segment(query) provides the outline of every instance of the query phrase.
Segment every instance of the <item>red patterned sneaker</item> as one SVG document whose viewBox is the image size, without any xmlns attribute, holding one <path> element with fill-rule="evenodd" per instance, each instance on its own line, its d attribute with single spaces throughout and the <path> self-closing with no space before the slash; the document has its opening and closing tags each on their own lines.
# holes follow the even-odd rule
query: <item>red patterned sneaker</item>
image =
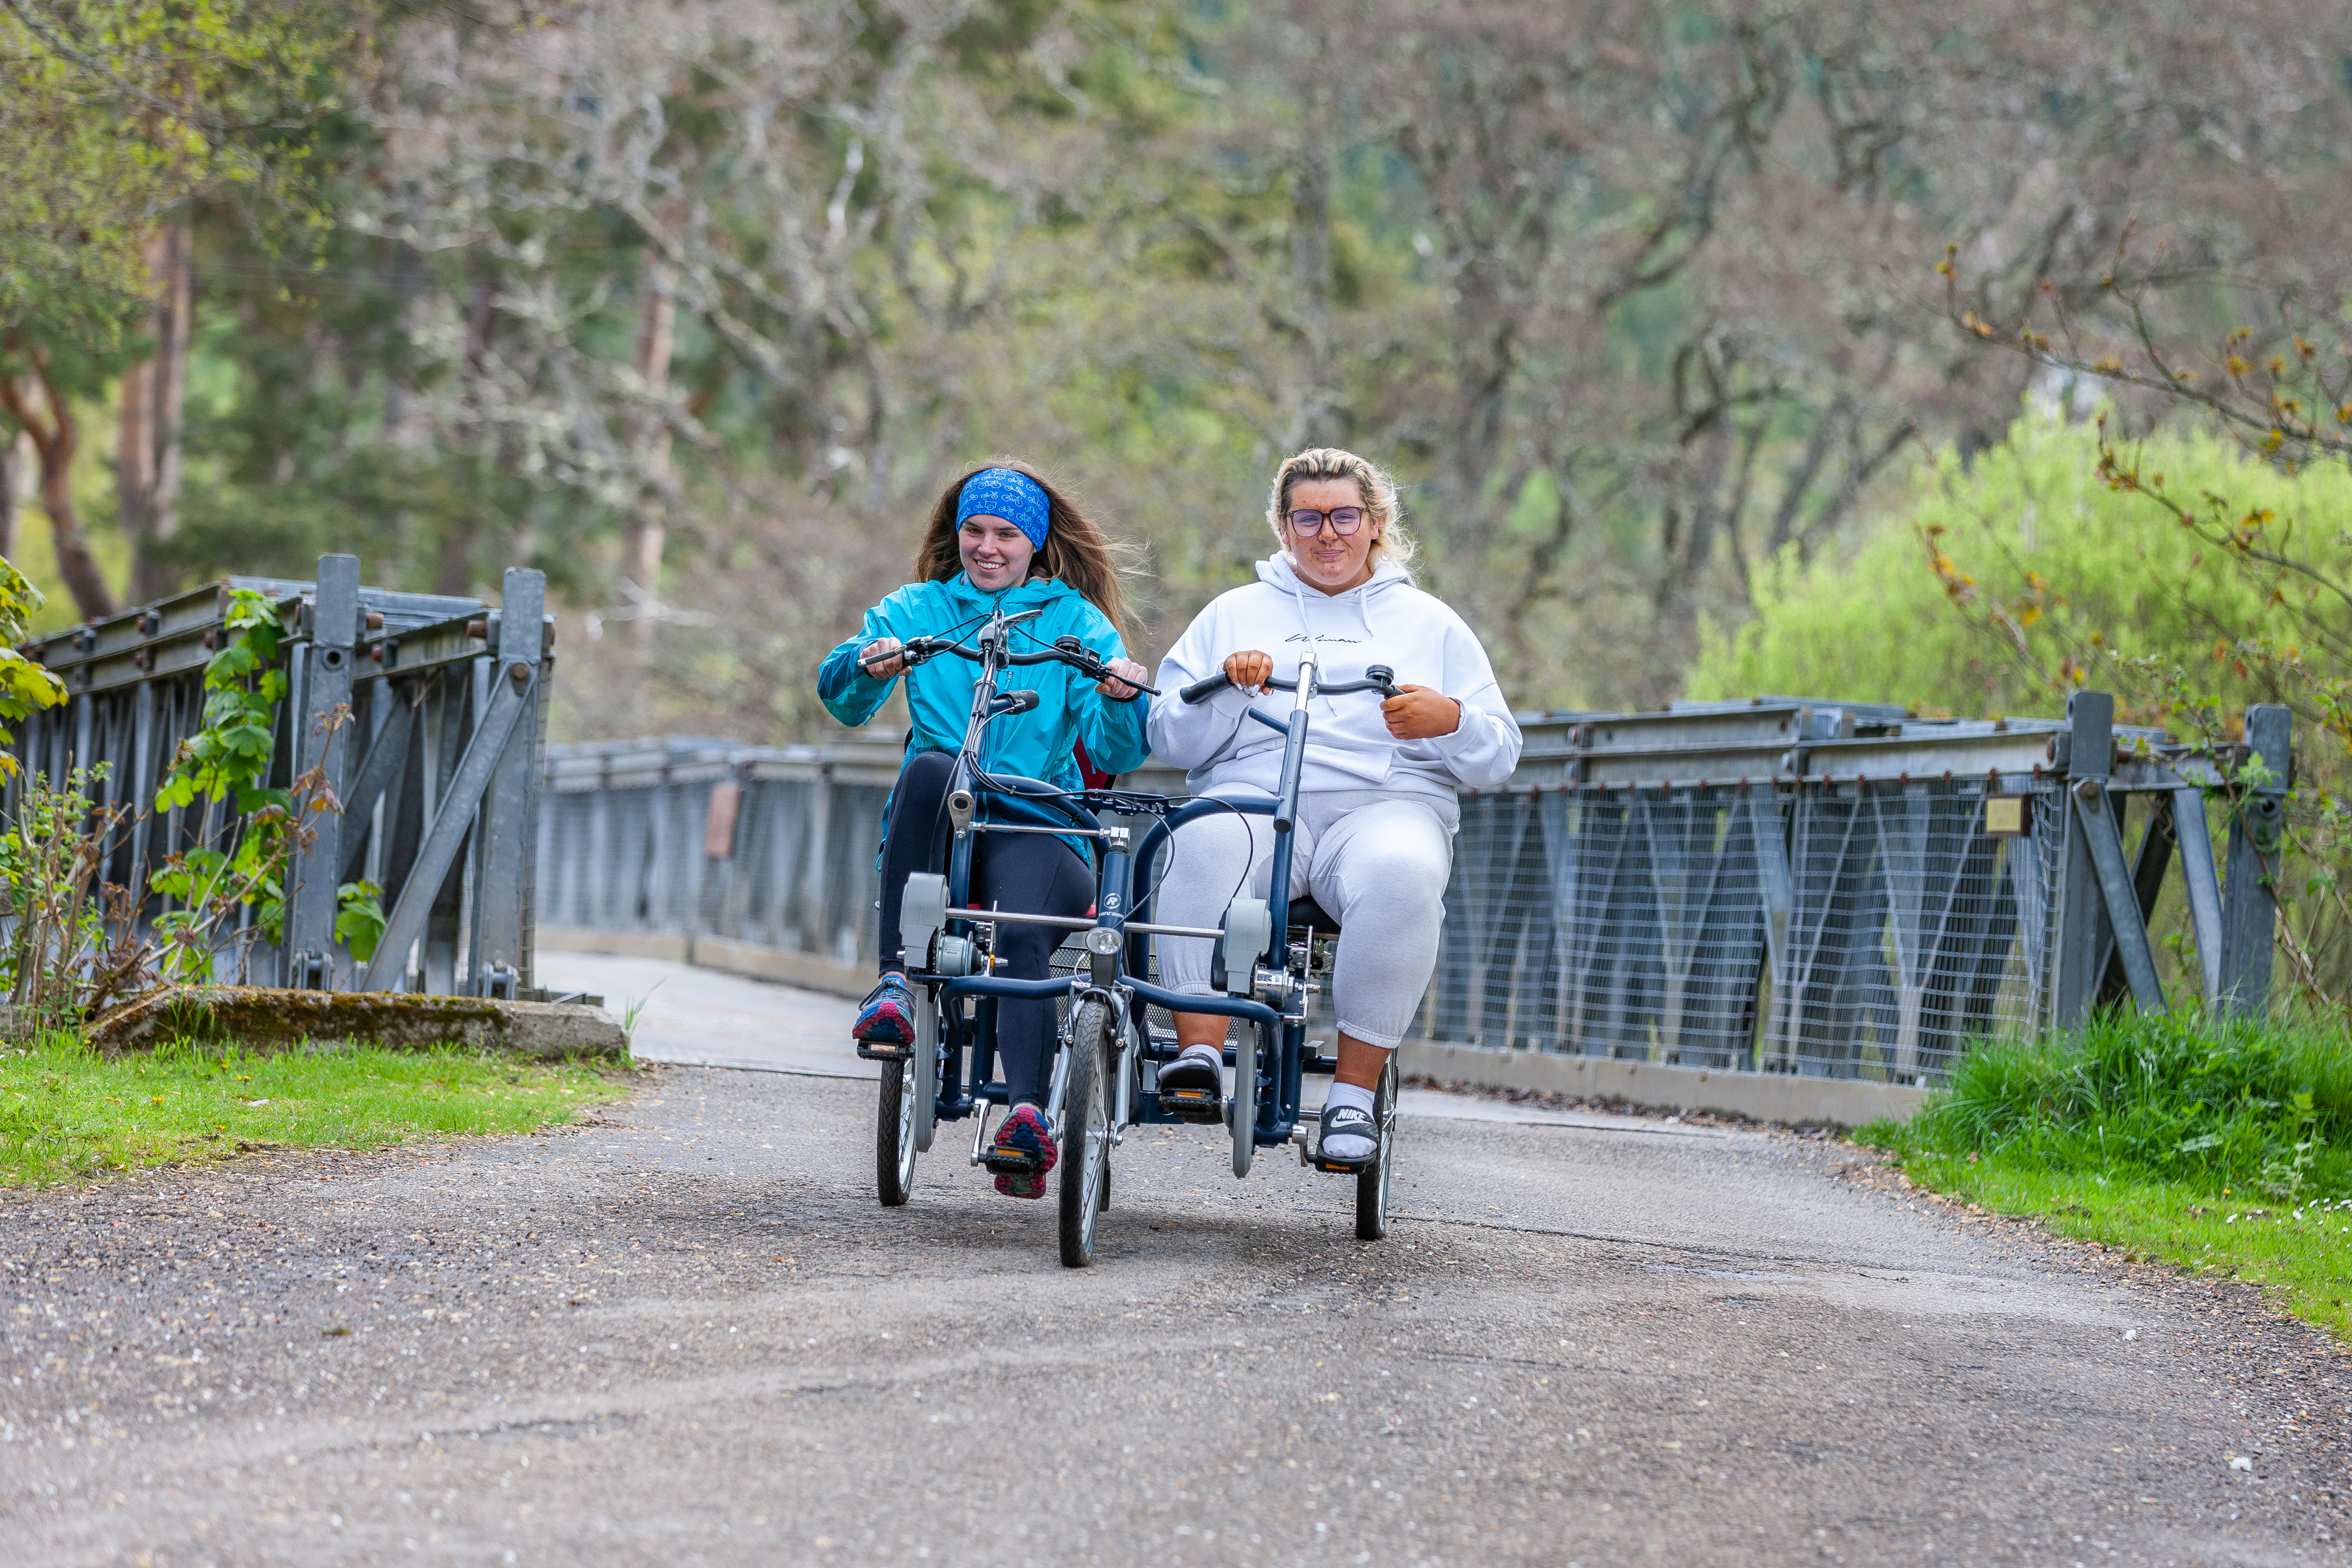
<svg viewBox="0 0 2352 1568">
<path fill-rule="evenodd" d="M 900 1062 L 912 1055 L 914 1002 L 910 985 L 903 975 L 894 972 L 885 974 L 862 1004 L 852 1030 L 860 1058 Z"/>
<path fill-rule="evenodd" d="M 1057 1163 L 1058 1154 L 1052 1130 L 1042 1112 L 1033 1104 L 1024 1103 L 1016 1107 L 1001 1126 L 983 1163 L 998 1173 L 993 1186 L 1000 1194 L 1030 1199 L 1042 1198 L 1046 1189 L 1046 1178 Z"/>
</svg>

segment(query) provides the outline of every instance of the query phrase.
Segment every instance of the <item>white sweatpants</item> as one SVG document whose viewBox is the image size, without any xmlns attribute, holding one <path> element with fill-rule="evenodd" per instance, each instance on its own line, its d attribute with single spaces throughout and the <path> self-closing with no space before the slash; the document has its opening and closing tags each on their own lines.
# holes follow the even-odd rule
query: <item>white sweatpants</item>
<svg viewBox="0 0 2352 1568">
<path fill-rule="evenodd" d="M 1436 960 L 1459 807 L 1449 797 L 1383 791 L 1311 791 L 1300 795 L 1288 897 L 1308 894 L 1342 924 L 1330 984 L 1340 1030 L 1370 1044 L 1391 1049 L 1404 1037 L 1419 1009 Z M 1234 897 L 1267 898 L 1276 836 L 1269 816 L 1217 813 L 1188 824 L 1174 834 L 1171 861 L 1153 905 L 1153 919 L 1169 924 L 1216 927 Z M 1160 984 L 1183 994 L 1209 996 L 1212 940 L 1157 937 Z M 1269 799 L 1265 790 L 1232 785 L 1210 792 L 1225 799 Z"/>
</svg>

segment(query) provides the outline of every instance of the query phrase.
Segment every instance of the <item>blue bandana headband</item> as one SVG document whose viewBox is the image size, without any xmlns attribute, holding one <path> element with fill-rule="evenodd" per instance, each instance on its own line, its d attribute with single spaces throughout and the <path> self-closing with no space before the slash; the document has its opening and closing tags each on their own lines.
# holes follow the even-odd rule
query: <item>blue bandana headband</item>
<svg viewBox="0 0 2352 1568">
<path fill-rule="evenodd" d="M 1042 548 L 1046 538 L 1050 503 L 1044 487 L 1027 476 L 1012 469 L 992 468 L 980 471 L 966 480 L 959 495 L 956 517 L 958 527 L 973 515 L 997 516 L 1013 524 L 1030 540 L 1034 549 Z"/>
</svg>

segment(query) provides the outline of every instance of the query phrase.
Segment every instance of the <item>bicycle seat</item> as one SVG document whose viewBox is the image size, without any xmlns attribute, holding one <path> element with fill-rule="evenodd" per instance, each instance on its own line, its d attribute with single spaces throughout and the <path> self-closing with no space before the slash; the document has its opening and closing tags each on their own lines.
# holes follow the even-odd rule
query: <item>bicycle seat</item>
<svg viewBox="0 0 2352 1568">
<path fill-rule="evenodd" d="M 1322 908 L 1311 895 L 1291 899 L 1287 917 L 1290 927 L 1295 930 L 1310 926 L 1319 936 L 1337 936 L 1341 929 L 1339 920 Z"/>
</svg>

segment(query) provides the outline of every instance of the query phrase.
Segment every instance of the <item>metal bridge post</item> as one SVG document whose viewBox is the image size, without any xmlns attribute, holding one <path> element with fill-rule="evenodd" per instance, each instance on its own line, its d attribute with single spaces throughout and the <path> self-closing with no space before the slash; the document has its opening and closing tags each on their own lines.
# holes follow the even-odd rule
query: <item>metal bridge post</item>
<svg viewBox="0 0 2352 1568">
<path fill-rule="evenodd" d="M 326 797 L 339 797 L 351 742 L 345 739 L 352 686 L 353 652 L 360 618 L 358 557 L 331 553 L 320 558 L 308 639 L 291 651 L 303 664 L 296 764 L 297 776 L 319 769 Z M 309 846 L 296 853 L 289 868 L 285 942 L 288 983 L 299 988 L 332 988 L 336 968 L 334 928 L 337 915 L 341 817 L 339 810 L 311 810 L 305 824 L 312 832 Z M 340 709 L 344 722 L 333 724 Z"/>
<path fill-rule="evenodd" d="M 2292 711 L 2281 705 L 2254 705 L 2246 710 L 2244 729 L 2252 763 L 2264 771 L 2262 780 L 2245 792 L 2231 820 L 2228 840 L 2227 879 L 2221 893 L 2220 986 L 2214 1001 L 2221 1012 L 2258 1019 L 2266 1018 L 2276 921 L 2274 880 L 2279 865 L 2285 793 L 2289 781 Z"/>
<path fill-rule="evenodd" d="M 2105 946 L 2110 934 L 2089 838 L 2082 816 L 2072 815 L 2066 824 L 2064 869 L 2059 891 L 2053 1025 L 2061 1030 L 2079 1028 L 2085 1020 L 2095 998 Z M 2077 691 L 2069 695 L 2066 707 L 2065 754 L 2060 760 L 2070 786 L 2090 780 L 2105 781 L 2112 769 L 2114 698 L 2106 692 Z M 2065 812 L 2063 796 L 2052 804 Z"/>
<path fill-rule="evenodd" d="M 409 956 L 428 931 L 428 921 L 477 825 L 477 811 L 489 806 L 482 862 L 477 865 L 477 938 L 482 963 L 471 971 L 476 986 L 491 977 L 484 965 L 503 962 L 511 975 L 520 959 L 521 934 L 513 922 L 520 922 L 527 894 L 519 883 L 529 868 L 530 745 L 539 721 L 544 579 L 536 571 L 509 570 L 500 618 L 499 646 L 472 731 L 453 767 L 430 750 L 440 744 L 427 729 L 429 772 L 446 767 L 446 783 L 431 794 L 429 821 L 386 922 L 375 956 L 354 984 L 357 989 L 384 990 L 404 981 Z M 510 758 L 509 746 L 520 733 L 526 793 L 497 802 L 492 784 Z M 427 986 L 447 986 L 438 952 L 425 953 Z M 442 704 L 452 720 L 457 702 Z"/>
<path fill-rule="evenodd" d="M 473 988 L 480 994 L 512 996 L 530 984 L 528 915 L 538 799 L 534 753 L 544 716 L 547 685 L 534 679 L 541 666 L 545 575 L 531 570 L 509 569 L 504 574 L 492 679 L 528 697 L 526 706 L 508 734 L 483 799 L 468 970 Z"/>
</svg>

